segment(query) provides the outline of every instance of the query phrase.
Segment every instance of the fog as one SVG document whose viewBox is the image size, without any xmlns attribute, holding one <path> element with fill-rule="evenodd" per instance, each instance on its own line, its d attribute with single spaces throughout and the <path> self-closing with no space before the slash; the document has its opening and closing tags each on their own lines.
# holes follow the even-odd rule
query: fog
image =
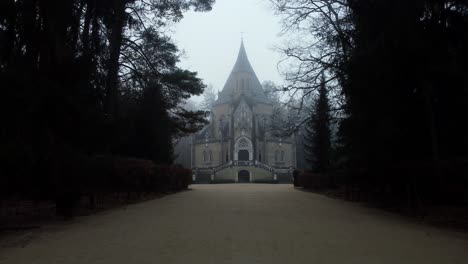
<svg viewBox="0 0 468 264">
<path fill-rule="evenodd" d="M 274 48 L 280 45 L 281 40 L 279 36 L 280 28 L 279 18 L 274 16 L 273 12 L 270 8 L 267 0 L 238 0 L 234 1 L 218 0 L 214 6 L 212 11 L 207 13 L 187 12 L 181 22 L 175 26 L 174 38 L 179 48 L 185 52 L 179 66 L 198 72 L 200 77 L 204 79 L 206 84 L 212 84 L 216 90 L 221 90 L 234 64 L 239 49 L 241 37 L 243 35 L 245 45 L 251 63 L 261 81 L 270 80 L 281 84 L 281 77 L 277 69 L 277 64 L 282 57 Z"/>
</svg>

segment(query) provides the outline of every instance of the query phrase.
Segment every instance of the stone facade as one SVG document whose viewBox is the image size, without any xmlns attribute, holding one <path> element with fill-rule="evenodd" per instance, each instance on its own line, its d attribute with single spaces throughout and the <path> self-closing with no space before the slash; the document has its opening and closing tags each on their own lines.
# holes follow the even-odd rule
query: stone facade
<svg viewBox="0 0 468 264">
<path fill-rule="evenodd" d="M 211 171 L 212 180 L 216 181 L 216 175 L 225 180 L 239 181 L 237 169 L 232 169 L 233 166 L 243 166 L 243 173 L 251 174 L 255 171 L 257 179 L 269 179 L 274 180 L 275 176 L 274 169 L 296 168 L 296 150 L 294 138 L 281 138 L 273 137 L 268 131 L 268 123 L 272 116 L 274 108 L 273 104 L 266 96 L 260 83 L 248 59 L 243 43 L 242 43 L 236 63 L 222 91 L 218 94 L 218 98 L 212 108 L 210 124 L 201 131 L 192 137 L 191 147 L 192 157 L 191 165 L 195 172 L 202 170 Z M 255 177 L 250 177 L 251 182 Z"/>
</svg>

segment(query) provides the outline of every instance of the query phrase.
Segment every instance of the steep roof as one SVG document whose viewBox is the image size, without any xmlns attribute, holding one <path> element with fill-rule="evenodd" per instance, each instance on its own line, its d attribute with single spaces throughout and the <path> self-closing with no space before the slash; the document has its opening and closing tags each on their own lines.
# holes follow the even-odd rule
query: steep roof
<svg viewBox="0 0 468 264">
<path fill-rule="evenodd" d="M 222 91 L 221 91 L 215 104 L 220 104 L 229 102 L 233 101 L 241 96 L 244 96 L 255 101 L 265 103 L 271 103 L 266 96 L 263 90 L 263 88 L 250 63 L 247 54 L 243 41 L 242 40 L 240 48 L 235 65 L 234 66 Z"/>
<path fill-rule="evenodd" d="M 232 71 L 232 73 L 245 72 L 253 74 L 255 74 L 255 73 L 249 61 L 245 48 L 243 40 L 241 41 L 241 45 L 236 62 Z"/>
</svg>

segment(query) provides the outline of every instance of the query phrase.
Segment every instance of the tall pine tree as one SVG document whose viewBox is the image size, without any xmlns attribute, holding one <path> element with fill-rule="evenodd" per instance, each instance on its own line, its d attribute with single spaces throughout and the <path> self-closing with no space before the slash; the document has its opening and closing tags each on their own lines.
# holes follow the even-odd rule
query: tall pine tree
<svg viewBox="0 0 468 264">
<path fill-rule="evenodd" d="M 330 105 L 326 83 L 324 76 L 322 75 L 320 82 L 317 97 L 313 100 L 312 105 L 311 115 L 309 120 L 306 124 L 305 131 L 305 149 L 306 159 L 310 164 L 313 171 L 316 172 L 322 173 L 327 171 L 330 163 L 331 143 L 330 116 Z"/>
</svg>

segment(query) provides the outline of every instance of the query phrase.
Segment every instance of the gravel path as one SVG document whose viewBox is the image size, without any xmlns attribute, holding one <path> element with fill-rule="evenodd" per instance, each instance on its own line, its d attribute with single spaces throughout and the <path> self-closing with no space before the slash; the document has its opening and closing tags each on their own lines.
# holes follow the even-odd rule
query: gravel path
<svg viewBox="0 0 468 264">
<path fill-rule="evenodd" d="M 468 263 L 468 234 L 446 231 L 414 223 L 384 212 L 294 189 L 289 185 L 268 185 L 235 184 L 229 185 L 193 185 L 192 190 L 88 217 L 81 218 L 70 223 L 31 234 L 34 238 L 26 244 L 19 243 L 0 248 L 0 264 L 27 264 L 42 263 L 46 264 L 101 263 L 124 264 L 167 263 L 236 263 L 240 264 L 255 263 L 344 263 L 348 264 L 411 263 L 436 263 L 445 264 Z"/>
</svg>

